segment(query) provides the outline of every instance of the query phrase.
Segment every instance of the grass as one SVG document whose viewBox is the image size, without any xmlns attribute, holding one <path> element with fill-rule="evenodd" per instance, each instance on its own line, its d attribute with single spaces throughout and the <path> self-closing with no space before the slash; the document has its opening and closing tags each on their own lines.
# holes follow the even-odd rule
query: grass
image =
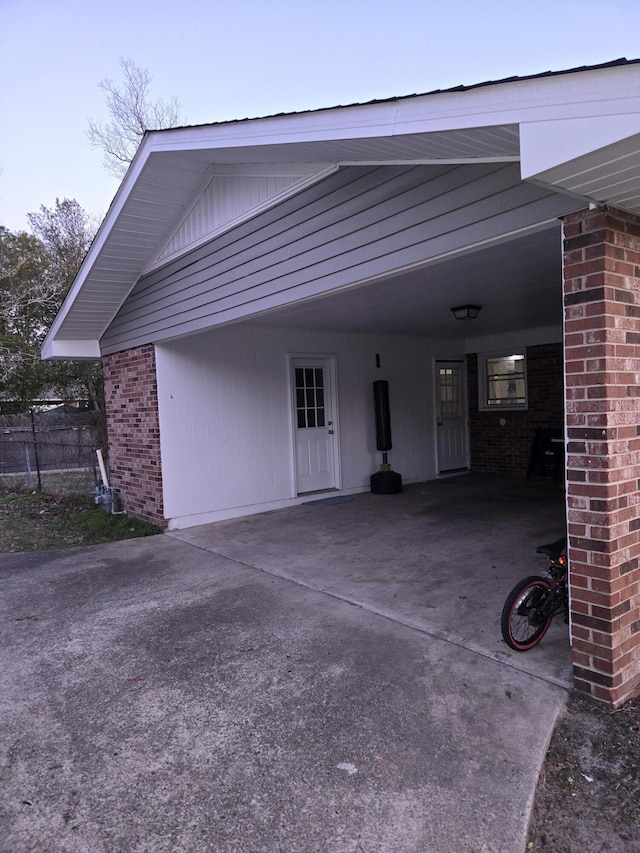
<svg viewBox="0 0 640 853">
<path fill-rule="evenodd" d="M 36 551 L 89 545 L 134 538 L 160 533 L 160 529 L 152 524 L 122 515 L 110 515 L 101 508 L 95 506 L 92 495 L 81 492 L 51 494 L 35 492 L 15 484 L 8 487 L 0 485 L 0 552 Z"/>
</svg>

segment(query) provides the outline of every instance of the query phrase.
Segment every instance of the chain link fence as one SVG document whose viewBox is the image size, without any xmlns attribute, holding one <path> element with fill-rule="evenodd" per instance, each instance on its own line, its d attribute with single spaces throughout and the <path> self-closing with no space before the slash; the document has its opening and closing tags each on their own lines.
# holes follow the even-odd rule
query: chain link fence
<svg viewBox="0 0 640 853">
<path fill-rule="evenodd" d="M 100 444 L 100 421 L 95 412 L 73 414 L 40 414 L 0 417 L 0 488 L 18 490 L 26 488 L 52 494 L 92 493 L 100 479 L 100 474 L 97 464 L 96 451 Z"/>
</svg>

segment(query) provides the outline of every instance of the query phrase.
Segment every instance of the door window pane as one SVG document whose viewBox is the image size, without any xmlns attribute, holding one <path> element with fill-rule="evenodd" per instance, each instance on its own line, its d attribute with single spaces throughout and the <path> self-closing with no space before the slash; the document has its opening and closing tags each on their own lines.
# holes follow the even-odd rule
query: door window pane
<svg viewBox="0 0 640 853">
<path fill-rule="evenodd" d="M 322 427 L 326 425 L 324 401 L 324 370 L 320 368 L 295 368 L 297 423 L 299 429 Z"/>
<path fill-rule="evenodd" d="M 449 420 L 461 418 L 462 413 L 462 399 L 461 370 L 457 368 L 439 368 L 440 406 L 440 416 L 442 420 Z"/>
</svg>

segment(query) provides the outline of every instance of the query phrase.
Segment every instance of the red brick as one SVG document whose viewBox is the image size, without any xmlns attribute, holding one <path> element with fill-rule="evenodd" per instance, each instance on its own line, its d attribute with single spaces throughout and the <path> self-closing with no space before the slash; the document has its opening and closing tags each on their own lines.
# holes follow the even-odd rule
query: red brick
<svg viewBox="0 0 640 853">
<path fill-rule="evenodd" d="M 640 580 L 640 519 L 638 511 L 640 432 L 639 382 L 640 350 L 640 219 L 606 207 L 577 213 L 565 218 L 565 326 L 568 446 L 566 479 L 569 521 L 575 685 L 612 705 L 621 701 L 640 682 L 640 621 L 638 617 Z M 598 425 L 605 431 L 601 437 L 587 432 Z M 599 348 L 589 353 L 589 344 Z"/>
<path fill-rule="evenodd" d="M 159 422 L 157 402 L 157 384 L 155 366 L 155 351 L 152 345 L 144 346 L 107 356 L 103 360 L 105 376 L 105 396 L 108 424 L 110 481 L 119 494 L 124 508 L 130 515 L 149 521 L 161 527 L 167 527 L 163 512 Z"/>
</svg>

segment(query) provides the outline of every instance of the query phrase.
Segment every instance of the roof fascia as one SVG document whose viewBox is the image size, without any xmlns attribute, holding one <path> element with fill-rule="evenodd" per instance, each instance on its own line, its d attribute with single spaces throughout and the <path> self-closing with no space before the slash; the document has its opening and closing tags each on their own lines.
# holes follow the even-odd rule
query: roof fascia
<svg viewBox="0 0 640 853">
<path fill-rule="evenodd" d="M 81 290 L 86 279 L 110 235 L 111 231 L 126 203 L 130 193 L 143 169 L 149 154 L 149 142 L 150 132 L 146 132 L 144 137 L 125 175 L 81 265 L 79 270 L 41 346 L 41 358 L 46 359 L 56 357 L 53 353 L 55 338 L 70 309 Z M 71 358 L 69 355 L 57 357 Z"/>
<path fill-rule="evenodd" d="M 153 151 L 164 151 L 236 148 L 346 139 L 366 138 L 467 129 L 475 127 L 586 117 L 596 114 L 603 117 L 640 112 L 640 65 L 627 65 L 548 77 L 510 81 L 472 90 L 436 93 L 382 102 L 233 122 L 152 132 L 150 144 Z"/>
<path fill-rule="evenodd" d="M 95 340 L 66 340 L 58 341 L 47 336 L 42 347 L 42 359 L 49 359 L 99 360 L 101 356 L 99 341 Z"/>
</svg>

